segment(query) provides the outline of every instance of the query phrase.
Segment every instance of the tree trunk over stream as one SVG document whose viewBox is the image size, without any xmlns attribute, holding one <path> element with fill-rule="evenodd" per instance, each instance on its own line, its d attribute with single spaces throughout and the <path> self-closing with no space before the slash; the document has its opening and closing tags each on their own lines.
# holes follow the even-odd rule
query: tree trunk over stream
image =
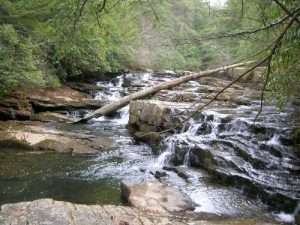
<svg viewBox="0 0 300 225">
<path fill-rule="evenodd" d="M 120 101 L 109 104 L 106 105 L 99 109 L 92 112 L 80 119 L 75 122 L 76 123 L 86 122 L 91 119 L 96 117 L 100 117 L 109 114 L 118 110 L 124 107 L 130 103 L 130 101 L 137 100 L 157 93 L 162 90 L 169 89 L 180 85 L 191 80 L 192 80 L 210 75 L 217 72 L 225 71 L 229 69 L 237 67 L 244 66 L 253 62 L 253 61 L 249 62 L 242 63 L 236 64 L 234 64 L 209 70 L 197 73 L 193 73 L 170 81 L 164 82 L 148 88 L 133 93 L 127 96 L 123 97 Z"/>
</svg>

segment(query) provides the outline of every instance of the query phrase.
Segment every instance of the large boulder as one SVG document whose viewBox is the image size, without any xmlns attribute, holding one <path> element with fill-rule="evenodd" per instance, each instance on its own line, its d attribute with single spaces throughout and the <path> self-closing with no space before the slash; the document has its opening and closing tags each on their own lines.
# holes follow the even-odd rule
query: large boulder
<svg viewBox="0 0 300 225">
<path fill-rule="evenodd" d="M 263 79 L 263 73 L 266 69 L 266 67 L 257 67 L 252 71 L 248 73 L 244 76 L 241 79 L 242 82 L 251 82 L 258 83 L 262 81 Z M 247 72 L 248 69 L 244 67 L 238 67 L 230 69 L 229 69 L 226 74 L 230 79 L 235 79 L 239 76 L 246 72 Z"/>
<path fill-rule="evenodd" d="M 138 184 L 132 184 L 127 181 L 123 181 L 121 184 L 122 197 L 131 205 L 143 211 L 150 212 L 157 212 L 161 213 L 174 212 L 181 212 L 194 209 L 194 203 L 177 188 L 168 186 L 159 182 L 145 182 Z"/>
<path fill-rule="evenodd" d="M 151 145 L 151 146 L 155 147 L 158 141 L 159 135 L 155 134 L 155 133 L 165 129 L 171 128 L 175 128 L 174 126 L 186 117 L 184 115 L 178 116 L 178 114 L 189 108 L 190 104 L 186 103 L 182 103 L 166 102 L 155 100 L 140 100 L 138 101 L 131 101 L 129 109 L 130 115 L 128 124 L 135 132 L 135 136 Z M 181 130 L 181 127 L 176 127 L 176 129 Z"/>
</svg>

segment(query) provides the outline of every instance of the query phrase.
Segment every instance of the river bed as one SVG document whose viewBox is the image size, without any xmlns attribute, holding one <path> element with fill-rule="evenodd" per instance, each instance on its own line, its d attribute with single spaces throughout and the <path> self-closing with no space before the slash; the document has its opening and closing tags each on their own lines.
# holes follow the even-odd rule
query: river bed
<svg viewBox="0 0 300 225">
<path fill-rule="evenodd" d="M 50 198 L 84 204 L 113 204 L 118 205 L 123 204 L 120 192 L 120 181 L 125 180 L 135 181 L 156 180 L 151 173 L 161 169 L 165 165 L 171 164 L 165 157 L 171 151 L 167 141 L 160 149 L 161 155 L 154 154 L 149 146 L 141 141 L 137 141 L 126 127 L 128 119 L 128 106 L 116 113 L 116 115 L 95 119 L 86 124 L 50 123 L 46 125 L 62 131 L 71 131 L 77 133 L 111 138 L 116 142 L 116 146 L 106 149 L 96 156 L 74 156 L 67 154 L 31 152 L 13 149 L 0 149 L 0 204 L 32 200 L 42 198 Z M 189 174 L 189 179 L 184 179 L 172 172 L 167 172 L 167 176 L 161 181 L 173 186 L 177 186 L 193 200 L 198 206 L 194 211 L 206 218 L 226 217 L 241 218 L 255 218 L 273 221 L 292 222 L 293 216 L 270 207 L 262 202 L 259 197 L 248 197 L 241 188 L 225 185 L 210 179 L 210 174 L 202 169 L 190 168 L 188 158 L 179 166 Z M 126 87 L 123 75 L 117 77 L 111 82 L 105 82 L 99 81 L 97 85 L 109 87 L 109 91 L 94 93 L 96 99 L 112 101 L 117 101 L 120 97 L 140 88 L 138 85 Z M 172 76 L 159 77 L 159 79 L 152 79 L 152 73 L 134 75 L 140 77 L 140 81 L 144 82 L 142 86 L 149 86 L 156 82 L 168 80 Z M 186 134 L 185 141 L 195 143 L 203 141 L 203 136 L 197 138 L 195 127 L 190 127 Z M 249 133 L 246 134 L 242 127 L 246 123 L 240 123 L 239 135 L 243 135 L 244 140 L 249 140 Z M 274 135 L 269 138 L 269 144 L 277 144 L 278 139 Z M 216 134 L 218 127 L 212 124 L 213 130 L 207 135 Z M 248 108 L 239 108 L 243 115 L 247 115 Z M 170 136 L 177 139 L 183 138 L 185 134 Z M 78 111 L 68 112 L 68 115 L 78 116 Z M 216 117 L 211 119 L 210 123 L 219 124 Z M 219 131 L 220 136 L 227 133 Z"/>
</svg>

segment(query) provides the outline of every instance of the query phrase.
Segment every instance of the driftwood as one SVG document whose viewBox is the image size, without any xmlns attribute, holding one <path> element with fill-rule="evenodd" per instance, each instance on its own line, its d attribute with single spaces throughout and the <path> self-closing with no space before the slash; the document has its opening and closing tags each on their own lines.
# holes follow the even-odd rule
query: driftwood
<svg viewBox="0 0 300 225">
<path fill-rule="evenodd" d="M 164 82 L 137 92 L 131 94 L 122 98 L 120 101 L 109 104 L 106 105 L 99 109 L 92 112 L 80 119 L 75 122 L 75 123 L 86 122 L 91 119 L 96 117 L 100 117 L 111 113 L 117 111 L 117 110 L 122 108 L 129 104 L 130 102 L 131 101 L 143 98 L 154 94 L 159 92 L 159 91 L 172 88 L 180 85 L 191 80 L 197 79 L 198 78 L 207 76 L 217 72 L 225 71 L 229 69 L 246 65 L 251 63 L 253 62 L 247 62 L 243 63 L 235 64 L 231 65 L 217 68 L 197 73 L 193 73 L 170 81 Z"/>
</svg>

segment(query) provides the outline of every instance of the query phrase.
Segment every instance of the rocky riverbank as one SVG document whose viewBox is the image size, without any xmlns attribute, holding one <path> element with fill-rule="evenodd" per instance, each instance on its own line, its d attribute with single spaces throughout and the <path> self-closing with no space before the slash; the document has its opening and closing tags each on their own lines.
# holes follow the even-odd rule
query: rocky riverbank
<svg viewBox="0 0 300 225">
<path fill-rule="evenodd" d="M 122 96 L 144 88 L 173 78 L 175 74 L 126 74 L 113 79 L 86 84 L 75 82 L 68 83 L 68 87 L 55 90 L 51 89 L 34 93 L 18 93 L 0 103 L 0 115 L 3 121 L 0 122 L 0 145 L 3 150 L 0 156 L 4 156 L 10 151 L 18 151 L 12 158 L 14 163 L 19 162 L 22 175 L 15 174 L 13 164 L 1 165 L 4 173 L 0 173 L 0 180 L 8 183 L 9 188 L 0 193 L 11 193 L 10 187 L 24 180 L 20 195 L 32 187 L 39 191 L 38 185 L 51 186 L 54 190 L 52 195 L 41 195 L 52 198 L 57 193 L 61 194 L 59 200 L 63 200 L 70 190 L 76 194 L 76 184 L 91 183 L 104 177 L 109 190 L 113 188 L 118 189 L 120 181 L 125 177 L 139 182 L 133 185 L 123 181 L 121 187 L 122 195 L 128 205 L 133 206 L 83 205 L 49 199 L 43 199 L 19 203 L 1 205 L 0 224 L 115 224 L 119 225 L 130 224 L 238 224 L 253 225 L 272 224 L 255 219 L 231 219 L 231 214 L 210 212 L 196 213 L 191 209 L 207 205 L 205 198 L 195 204 L 181 189 L 186 186 L 192 186 L 194 182 L 204 182 L 203 177 L 196 172 L 192 174 L 189 167 L 207 171 L 211 181 L 230 185 L 261 199 L 278 209 L 282 209 L 289 213 L 294 208 L 299 198 L 299 166 L 296 146 L 299 145 L 297 111 L 289 111 L 285 114 L 279 114 L 273 106 L 267 106 L 267 112 L 260 117 L 255 125 L 251 122 L 259 105 L 260 92 L 257 83 L 260 78 L 259 73 L 250 75 L 243 82 L 235 84 L 225 92 L 205 110 L 194 115 L 190 120 L 174 128 L 174 125 L 186 119 L 195 102 L 205 104 L 213 98 L 216 91 L 220 90 L 239 74 L 235 69 L 224 78 L 224 74 L 189 82 L 172 90 L 161 91 L 149 100 L 134 101 L 130 104 L 128 125 L 136 140 L 132 138 L 124 127 L 127 122 L 128 111 L 119 111 L 107 117 L 96 119 L 85 125 L 75 125 L 70 123 L 83 112 L 102 106 L 105 102 L 116 101 Z M 79 171 L 70 171 L 79 160 L 70 164 L 60 158 L 46 161 L 47 155 L 43 158 L 43 153 L 72 153 L 67 157 L 95 156 L 92 158 L 84 157 L 85 161 Z M 49 164 L 46 170 L 36 172 L 42 174 L 36 179 L 34 175 L 36 168 L 25 163 L 31 155 L 41 155 L 39 167 L 43 167 L 43 163 Z M 75 189 L 70 188 L 65 191 L 52 187 L 52 181 L 58 186 L 72 180 Z M 148 163 L 155 157 L 138 140 L 148 142 L 155 154 L 163 153 L 152 163 Z M 45 177 L 50 182 L 33 181 L 45 175 L 46 171 L 54 176 Z M 90 188 L 97 193 L 88 199 L 96 198 L 102 186 Z M 112 192 L 105 191 L 116 198 L 117 189 Z M 254 218 L 250 213 L 242 216 L 240 218 Z M 54 173 L 57 164 L 62 170 Z M 171 131 L 166 133 L 159 133 L 167 129 Z M 47 187 L 43 187 L 42 191 L 48 192 Z M 231 191 L 225 193 L 235 197 Z M 26 159 L 22 158 L 24 154 L 29 155 Z M 27 171 L 33 172 L 28 177 Z M 71 161 L 71 157 L 64 160 Z M 64 166 L 69 169 L 63 171 Z M 252 209 L 245 207 L 246 211 Z"/>
<path fill-rule="evenodd" d="M 51 89 L 35 90 L 35 92 L 29 92 L 31 91 L 23 92 L 17 91 L 11 96 L 1 100 L 0 107 L 0 120 L 48 120 L 43 112 L 63 111 L 83 109 L 95 109 L 99 108 L 105 104 L 105 102 L 98 100 L 93 100 L 89 94 L 85 93 L 88 89 L 87 88 L 98 87 L 95 85 L 85 84 L 80 91 L 75 90 L 75 84 L 73 84 L 74 90 L 66 86 L 62 88 L 55 89 Z M 68 118 L 60 118 L 64 120 Z M 80 86 L 80 83 L 77 84 Z"/>
<path fill-rule="evenodd" d="M 100 150 L 112 148 L 115 146 L 115 141 L 110 138 L 106 137 L 99 137 L 91 135 L 81 134 L 73 132 L 62 131 L 48 126 L 46 123 L 30 121 L 24 122 L 12 121 L 7 122 L 0 122 L 0 142 L 1 148 L 5 148 L 24 149 L 35 152 L 39 151 L 40 153 L 49 151 L 61 153 L 84 154 L 98 154 L 102 151 Z M 60 119 L 59 115 L 56 119 Z"/>
<path fill-rule="evenodd" d="M 74 204 L 67 202 L 55 201 L 51 199 L 42 199 L 31 202 L 25 202 L 13 204 L 6 204 L 1 206 L 0 217 L 0 224 L 4 225 L 19 224 L 33 225 L 36 224 L 59 225 L 69 225 L 73 224 L 80 225 L 139 225 L 165 225 L 169 224 L 176 225 L 255 225 L 275 225 L 271 223 L 249 219 L 245 220 L 225 220 L 211 221 L 198 219 L 194 215 L 184 216 L 178 216 L 166 213 L 155 213 L 142 211 L 138 209 L 124 206 L 100 205 L 86 205 Z"/>
</svg>

